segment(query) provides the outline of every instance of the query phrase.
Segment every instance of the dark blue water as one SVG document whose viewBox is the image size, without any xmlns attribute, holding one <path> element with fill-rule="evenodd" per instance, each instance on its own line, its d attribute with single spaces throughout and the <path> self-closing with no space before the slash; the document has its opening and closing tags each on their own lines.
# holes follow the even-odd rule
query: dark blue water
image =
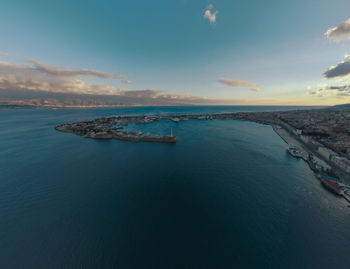
<svg viewBox="0 0 350 269">
<path fill-rule="evenodd" d="M 216 113 L 220 112 L 277 110 L 290 108 L 264 107 L 166 107 L 152 108 L 34 110 L 0 110 L 0 268 L 350 268 L 350 209 L 345 201 L 326 191 L 303 161 L 293 159 L 285 153 L 286 146 L 270 127 L 249 122 L 225 120 L 203 121 L 192 120 L 178 124 L 167 121 L 150 126 L 154 132 L 172 128 L 180 140 L 176 145 L 94 140 L 57 132 L 53 128 L 56 124 L 119 114 Z"/>
</svg>

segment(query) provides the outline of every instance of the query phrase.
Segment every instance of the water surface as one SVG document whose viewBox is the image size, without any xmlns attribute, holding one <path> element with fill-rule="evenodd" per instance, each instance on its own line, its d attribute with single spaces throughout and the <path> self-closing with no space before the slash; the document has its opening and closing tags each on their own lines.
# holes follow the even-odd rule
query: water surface
<svg viewBox="0 0 350 269">
<path fill-rule="evenodd" d="M 325 190 L 303 161 L 294 159 L 286 154 L 286 144 L 273 132 L 272 127 L 249 122 L 225 120 L 203 121 L 191 120 L 178 124 L 166 121 L 149 126 L 155 132 L 165 132 L 172 127 L 180 140 L 176 145 L 114 141 L 98 141 L 56 131 L 52 128 L 57 124 L 119 114 L 213 113 L 243 111 L 265 111 L 291 109 L 287 107 L 155 107 L 145 108 L 34 110 L 1 110 L 0 116 L 0 268 L 350 268 L 350 211 L 346 202 Z"/>
</svg>

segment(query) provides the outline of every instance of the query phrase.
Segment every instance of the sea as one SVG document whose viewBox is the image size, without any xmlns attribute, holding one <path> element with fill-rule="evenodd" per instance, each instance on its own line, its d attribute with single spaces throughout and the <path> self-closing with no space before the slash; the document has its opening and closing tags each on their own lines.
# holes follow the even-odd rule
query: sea
<svg viewBox="0 0 350 269">
<path fill-rule="evenodd" d="M 306 163 L 286 154 L 287 145 L 269 126 L 245 121 L 221 120 L 193 120 L 177 123 L 166 120 L 145 125 L 133 125 L 126 127 L 163 135 L 170 134 L 171 127 L 179 140 L 177 144 L 140 143 L 111 140 L 95 140 L 55 131 L 54 125 L 115 115 L 151 115 L 217 113 L 245 111 L 270 111 L 299 109 L 303 107 L 227 106 L 185 107 L 142 107 L 67 109 L 0 109 L 0 269 L 32 268 L 116 268 L 120 269 L 145 268 L 260 268 L 350 268 L 350 210 L 348 202 L 324 189 Z"/>
</svg>

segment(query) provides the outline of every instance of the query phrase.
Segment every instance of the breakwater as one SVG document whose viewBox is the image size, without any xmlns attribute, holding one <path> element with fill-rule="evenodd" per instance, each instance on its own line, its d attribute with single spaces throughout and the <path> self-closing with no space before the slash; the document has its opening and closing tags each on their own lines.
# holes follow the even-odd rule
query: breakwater
<svg viewBox="0 0 350 269">
<path fill-rule="evenodd" d="M 150 142 L 173 143 L 177 142 L 178 138 L 172 134 L 168 136 L 150 135 L 145 135 L 141 132 L 129 132 L 125 131 L 124 127 L 131 123 L 140 124 L 146 124 L 161 120 L 171 120 L 177 123 L 191 119 L 204 120 L 224 119 L 245 120 L 253 121 L 266 124 L 270 124 L 275 123 L 276 119 L 275 116 L 270 113 L 235 113 L 213 114 L 179 115 L 155 116 L 145 116 L 141 115 L 133 116 L 122 116 L 102 117 L 94 120 L 77 122 L 58 125 L 54 127 L 58 131 L 71 133 L 88 138 L 101 139 L 115 139 L 124 141 L 141 142 Z"/>
</svg>

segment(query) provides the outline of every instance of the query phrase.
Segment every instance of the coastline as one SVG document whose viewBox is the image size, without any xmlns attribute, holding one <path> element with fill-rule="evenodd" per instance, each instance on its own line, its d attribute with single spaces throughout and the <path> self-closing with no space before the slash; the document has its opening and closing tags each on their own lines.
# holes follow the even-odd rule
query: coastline
<svg viewBox="0 0 350 269">
<path fill-rule="evenodd" d="M 316 176 L 324 186 L 338 195 L 342 196 L 350 202 L 350 188 L 344 182 L 349 184 L 350 174 L 346 166 L 344 170 L 333 160 L 338 160 L 343 157 L 325 146 L 316 140 L 311 136 L 302 135 L 302 131 L 297 129 L 284 120 L 280 115 L 287 112 L 237 112 L 235 113 L 203 114 L 169 115 L 147 116 L 143 115 L 102 117 L 94 120 L 63 124 L 54 127 L 58 131 L 72 133 L 86 138 L 101 139 L 113 139 L 125 141 L 138 142 L 174 143 L 178 142 L 178 138 L 172 134 L 172 130 L 170 136 L 150 135 L 148 132 L 145 136 L 141 131 L 131 132 L 125 131 L 124 127 L 130 123 L 139 124 L 146 124 L 162 120 L 170 120 L 178 124 L 183 121 L 192 120 L 211 120 L 220 119 L 243 120 L 271 126 L 274 131 L 289 147 L 288 152 L 294 157 L 303 159 L 315 173 Z M 324 152 L 331 154 L 324 156 Z M 288 113 L 295 113 L 295 110 Z"/>
<path fill-rule="evenodd" d="M 79 114 L 75 111 L 33 112 L 9 113 L 9 124 L 3 124 L 2 141 L 8 141 L 2 153 L 3 178 L 16 183 L 12 190 L 29 206 L 23 211 L 18 203 L 12 214 L 19 214 L 13 222 L 7 222 L 3 230 L 10 230 L 12 225 L 17 225 L 23 214 L 35 216 L 44 205 L 53 218 L 44 218 L 48 225 L 60 214 L 69 221 L 79 213 L 82 224 L 92 214 L 97 216 L 99 232 L 105 232 L 102 238 L 110 238 L 110 211 L 122 217 L 113 219 L 123 232 L 125 227 L 119 220 L 128 213 L 137 211 L 143 220 L 148 220 L 143 211 L 147 208 L 152 217 L 154 207 L 161 213 L 165 212 L 161 202 L 172 202 L 175 198 L 180 204 L 181 213 L 187 209 L 192 213 L 198 208 L 204 218 L 208 215 L 207 206 L 211 206 L 211 219 L 221 235 L 223 226 L 217 221 L 218 211 L 228 204 L 229 209 L 221 211 L 224 220 L 229 221 L 225 212 L 234 212 L 242 216 L 251 216 L 243 223 L 247 230 L 247 235 L 251 232 L 249 225 L 258 219 L 266 225 L 267 235 L 271 234 L 271 221 L 277 221 L 273 224 L 284 237 L 287 229 L 282 225 L 294 225 L 290 218 L 298 218 L 299 229 L 310 231 L 317 235 L 324 233 L 331 234 L 336 246 L 338 241 L 345 242 L 341 247 L 346 247 L 346 236 L 339 239 L 339 225 L 346 230 L 350 209 L 347 202 L 341 197 L 337 197 L 323 188 L 304 162 L 291 158 L 286 151 L 288 147 L 273 131 L 270 126 L 243 121 L 220 120 L 216 121 L 204 120 L 191 120 L 177 124 L 168 120 L 157 123 L 130 126 L 134 130 L 151 130 L 155 133 L 170 132 L 170 126 L 174 127 L 174 134 L 179 137 L 179 144 L 156 144 L 136 143 L 111 140 L 101 141 L 55 131 L 53 125 L 97 118 L 108 113 L 119 113 L 112 109 L 105 112 L 100 110 L 89 112 L 84 110 Z M 83 237 L 89 234 L 95 239 L 96 226 L 88 223 L 85 230 L 78 229 Z M 232 220 L 231 224 L 223 227 L 229 231 L 237 222 L 237 216 L 229 214 Z M 28 230 L 24 221 L 19 234 L 15 233 L 19 240 Z M 2 188 L 4 199 L 8 197 L 12 200 L 13 195 L 6 196 L 9 188 Z M 67 214 L 59 210 L 51 210 L 62 205 L 68 210 Z M 197 229 L 197 216 L 193 216 L 193 232 Z M 138 115 L 149 110 L 129 110 Z M 230 238 L 234 240 L 240 233 L 238 228 Z M 128 206 L 127 211 L 120 211 L 120 205 Z M 171 209 L 168 213 L 170 223 L 173 214 Z M 53 234 L 44 229 L 48 239 Z M 140 222 L 128 217 L 131 224 Z M 155 111 L 158 115 L 165 110 L 160 108 Z M 322 230 L 314 231 L 315 227 L 322 225 Z M 40 236 L 42 226 L 36 225 Z M 28 183 L 35 184 L 32 188 L 26 188 Z M 246 244 L 243 236 L 238 243 Z M 322 220 L 328 225 L 323 230 Z M 293 240 L 296 234 L 292 233 L 289 240 Z M 202 200 L 193 204 L 193 198 Z M 300 234 L 301 243 L 306 234 Z M 13 242 L 13 236 L 8 236 L 9 242 Z M 148 233 L 150 225 L 143 230 Z M 255 235 L 262 233 L 260 227 Z M 26 193 L 19 186 L 25 186 Z M 127 192 L 123 184 L 128 184 Z M 100 210 L 105 218 L 100 218 Z M 23 164 L 16 168 L 15 163 Z M 92 197 L 98 202 L 91 202 Z M 187 112 L 184 107 L 182 115 Z M 134 197 L 141 198 L 135 202 Z M 22 121 L 17 120 L 23 115 Z M 76 202 L 71 204 L 73 197 Z M 184 203 L 183 196 L 187 197 Z"/>
<path fill-rule="evenodd" d="M 348 175 L 346 176 L 342 176 L 340 182 L 332 182 L 336 185 L 329 186 L 326 181 L 325 183 L 322 179 L 324 176 L 321 171 L 316 168 L 310 160 L 310 155 L 316 155 L 317 157 L 321 157 L 317 153 L 313 151 L 300 141 L 293 137 L 293 135 L 287 131 L 287 130 L 280 126 L 272 125 L 273 130 L 287 145 L 291 146 L 295 146 L 301 154 L 300 158 L 304 160 L 308 165 L 311 170 L 315 173 L 315 177 L 320 180 L 321 183 L 325 188 L 339 196 L 341 196 L 350 203 L 350 197 L 348 193 L 350 189 L 349 184 L 349 179 Z M 340 174 L 345 175 L 331 163 L 323 159 L 327 164 L 331 166 L 333 171 L 335 170 L 337 174 L 342 173 Z M 335 192 L 335 188 L 340 188 L 338 189 Z"/>
</svg>

